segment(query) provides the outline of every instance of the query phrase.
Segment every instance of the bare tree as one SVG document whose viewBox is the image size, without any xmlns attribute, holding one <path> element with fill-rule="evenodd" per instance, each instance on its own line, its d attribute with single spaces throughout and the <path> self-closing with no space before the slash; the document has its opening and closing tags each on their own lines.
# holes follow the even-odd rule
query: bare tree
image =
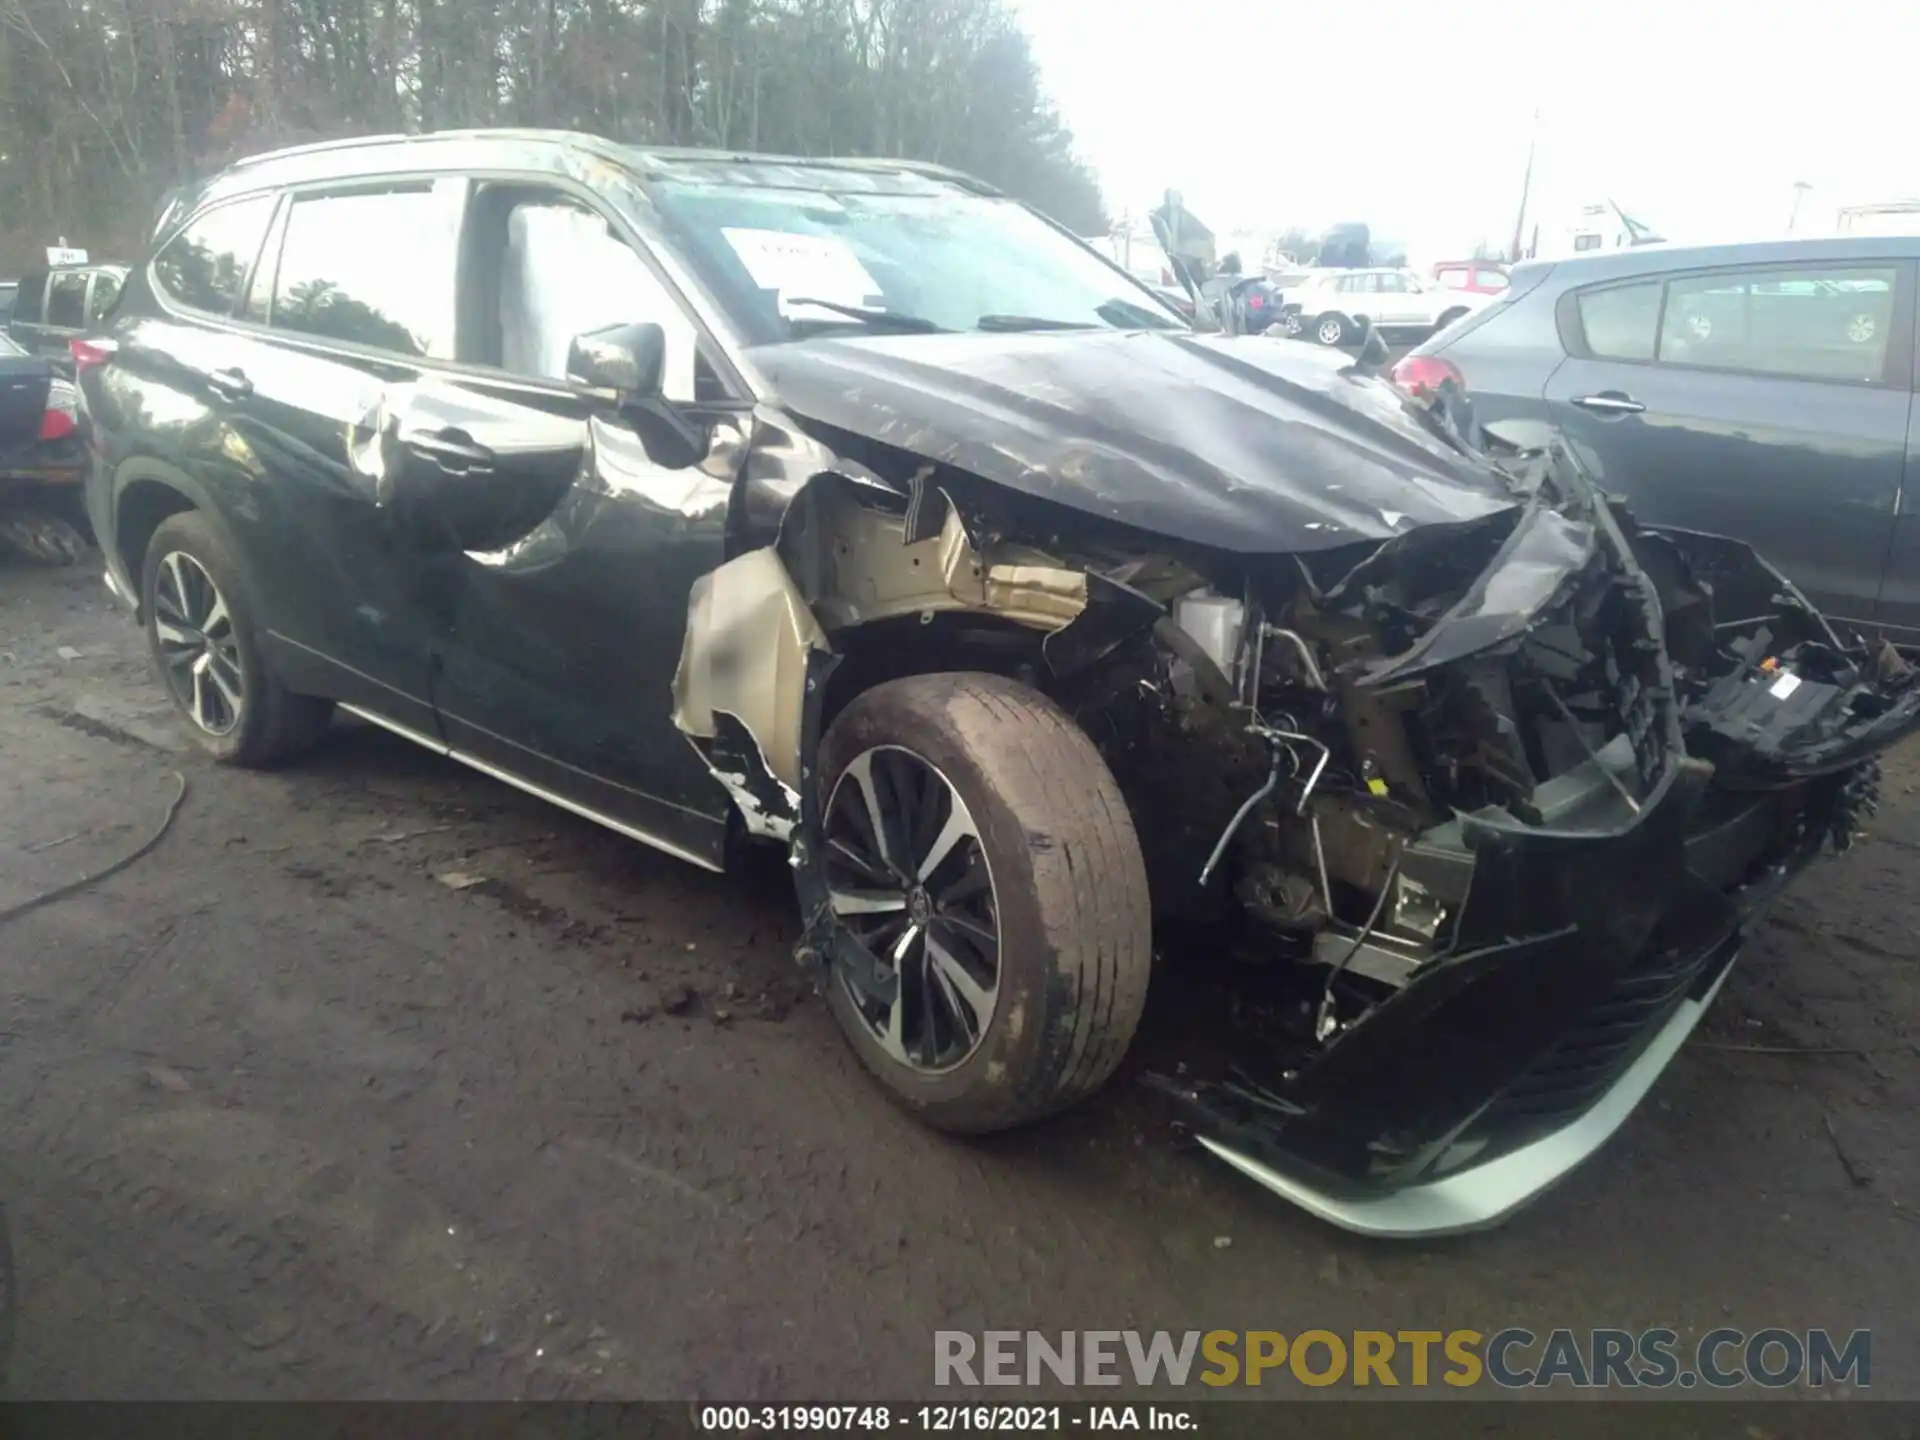
<svg viewBox="0 0 1920 1440">
<path fill-rule="evenodd" d="M 1044 93 L 1028 43 L 1001 0 L 0 0 L 0 274 L 16 273 L 60 235 L 103 256 L 137 253 L 162 195 L 242 155 L 290 143 L 359 133 L 500 124 L 577 128 L 636 143 L 701 145 L 807 154 L 879 154 L 936 160 L 975 172 L 1087 234 L 1105 228 L 1100 191 Z"/>
</svg>

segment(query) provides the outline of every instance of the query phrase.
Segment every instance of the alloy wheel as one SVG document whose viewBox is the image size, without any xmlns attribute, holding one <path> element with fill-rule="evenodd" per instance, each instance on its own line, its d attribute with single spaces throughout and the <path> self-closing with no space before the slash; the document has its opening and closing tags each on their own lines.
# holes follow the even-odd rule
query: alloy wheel
<svg viewBox="0 0 1920 1440">
<path fill-rule="evenodd" d="M 1856 344 L 1865 344 L 1871 342 L 1877 334 L 1877 323 L 1873 316 L 1866 314 L 1853 316 L 1847 327 L 1847 334 L 1850 341 Z"/>
<path fill-rule="evenodd" d="M 226 602 L 206 569 L 187 552 L 171 551 L 160 560 L 153 599 L 154 631 L 167 682 L 178 704 L 201 729 L 214 736 L 228 735 L 240 723 L 245 697 L 244 670 L 231 615 Z"/>
<path fill-rule="evenodd" d="M 895 983 L 891 1003 L 876 999 L 841 974 L 838 981 L 885 1053 L 908 1068 L 931 1075 L 952 1070 L 975 1052 L 996 1013 L 1000 978 L 1000 942 L 996 896 L 978 828 L 962 797 L 940 770 L 905 748 L 881 745 L 857 755 L 837 780 L 825 811 L 825 868 L 832 908 Z"/>
<path fill-rule="evenodd" d="M 1322 321 L 1318 329 L 1318 337 L 1321 343 L 1331 346 L 1338 344 L 1343 337 L 1343 328 L 1339 321 L 1333 320 Z"/>
</svg>

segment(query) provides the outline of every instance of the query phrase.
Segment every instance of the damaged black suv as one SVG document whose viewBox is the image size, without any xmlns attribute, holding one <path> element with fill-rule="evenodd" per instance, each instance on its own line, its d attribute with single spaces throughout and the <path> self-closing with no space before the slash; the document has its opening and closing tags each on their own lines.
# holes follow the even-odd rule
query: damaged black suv
<svg viewBox="0 0 1920 1440">
<path fill-rule="evenodd" d="M 1212 1151 L 1317 1214 L 1360 1231 L 1415 1235 L 1490 1224 L 1577 1163 L 1615 1129 L 1678 1047 L 1780 885 L 1872 805 L 1876 752 L 1920 723 L 1920 693 L 1902 662 L 1839 637 L 1774 570 L 1727 541 L 1641 529 L 1554 452 L 1487 453 L 1461 404 L 1407 399 L 1360 363 L 1257 337 L 1199 337 L 1167 303 L 1040 216 L 961 175 L 902 162 L 808 161 L 631 149 L 580 135 L 487 132 L 345 142 L 249 160 L 170 202 L 106 334 L 75 347 L 94 455 L 88 497 L 113 586 L 146 626 L 159 674 L 205 749 L 239 765 L 281 761 L 317 739 L 338 707 L 692 862 L 719 869 L 738 840 L 787 846 L 805 923 L 800 951 L 865 1065 L 934 1126 L 973 1133 L 1033 1120 L 1083 1097 L 1114 1072 L 1146 1007 L 1157 935 L 1167 965 L 1193 945 L 1252 962 L 1248 1004 L 1166 1090 Z"/>
</svg>

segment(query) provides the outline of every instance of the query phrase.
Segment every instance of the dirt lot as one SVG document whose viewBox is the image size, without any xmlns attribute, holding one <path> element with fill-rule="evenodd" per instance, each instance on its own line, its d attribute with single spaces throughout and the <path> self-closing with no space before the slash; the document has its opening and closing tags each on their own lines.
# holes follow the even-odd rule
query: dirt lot
<svg viewBox="0 0 1920 1440">
<path fill-rule="evenodd" d="M 1915 1129 L 1920 754 L 1890 764 L 1887 806 L 1865 844 L 1809 873 L 1744 960 L 1708 1025 L 1614 1144 L 1566 1185 L 1495 1234 L 1419 1247 L 1367 1243 L 1325 1228 L 1175 1141 L 1155 1099 L 1126 1075 L 1085 1109 L 1039 1131 L 971 1145 L 935 1137 L 892 1109 L 862 1075 L 788 957 L 794 917 L 778 863 L 725 879 L 686 868 L 369 728 L 344 724 L 310 763 L 266 776 L 218 770 L 187 751 L 148 673 L 141 636 L 110 604 L 92 565 L 66 572 L 0 566 L 0 908 L 89 871 L 134 846 L 161 820 L 179 772 L 190 786 L 176 825 L 152 853 L 112 880 L 0 926 L 0 1197 L 11 1210 L 22 1294 L 14 1393 L 27 1396 L 910 1397 L 930 1390 L 934 1328 L 1623 1326 L 1874 1327 L 1874 1394 L 1920 1398 L 1920 1148 Z M 1785 1057 L 1727 1046 L 1829 1046 L 1861 1053 Z M 1136 1050 L 1164 1060 L 1171 1024 L 1164 1016 Z"/>
</svg>

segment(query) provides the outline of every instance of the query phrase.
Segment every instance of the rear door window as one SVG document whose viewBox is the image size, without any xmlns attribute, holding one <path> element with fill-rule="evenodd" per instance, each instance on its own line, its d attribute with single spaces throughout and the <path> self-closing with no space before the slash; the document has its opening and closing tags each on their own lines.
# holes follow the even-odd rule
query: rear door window
<svg viewBox="0 0 1920 1440">
<path fill-rule="evenodd" d="M 1655 358 L 1660 322 L 1663 282 L 1654 281 L 1581 292 L 1577 298 L 1578 316 L 1587 351 L 1596 358 L 1649 362 Z"/>
<path fill-rule="evenodd" d="M 409 357 L 453 359 L 455 275 L 464 182 L 442 182 L 434 186 L 297 197 L 290 210 L 280 254 L 271 315 L 272 327 L 366 346 Z"/>
<path fill-rule="evenodd" d="M 1884 376 L 1892 327 L 1897 271 L 1893 266 L 1826 267 L 1734 271 L 1677 277 L 1668 283 L 1657 358 L 1667 364 L 1859 382 L 1879 381 Z"/>
<path fill-rule="evenodd" d="M 152 264 L 153 279 L 168 298 L 185 307 L 217 315 L 229 315 L 259 251 L 274 205 L 274 197 L 264 194 L 215 208 L 198 217 L 162 249 Z"/>
<path fill-rule="evenodd" d="M 83 271 L 55 272 L 50 276 L 47 289 L 45 324 L 51 327 L 77 329 L 83 326 L 88 275 Z"/>
</svg>

